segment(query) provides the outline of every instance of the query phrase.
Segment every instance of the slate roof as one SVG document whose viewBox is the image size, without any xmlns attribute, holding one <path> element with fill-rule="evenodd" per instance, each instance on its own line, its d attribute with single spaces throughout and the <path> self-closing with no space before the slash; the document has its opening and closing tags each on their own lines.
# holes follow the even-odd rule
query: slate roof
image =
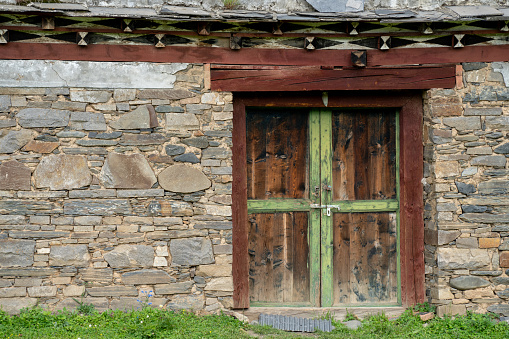
<svg viewBox="0 0 509 339">
<path fill-rule="evenodd" d="M 366 21 L 386 23 L 395 22 L 434 22 L 479 20 L 498 21 L 509 20 L 509 8 L 497 8 L 490 6 L 448 6 L 437 10 L 427 11 L 402 9 L 404 10 L 378 9 L 371 11 L 335 13 L 309 12 L 300 12 L 283 14 L 259 11 L 232 10 L 216 11 L 207 11 L 200 8 L 164 5 L 157 10 L 153 8 L 126 8 L 104 7 L 88 7 L 79 4 L 57 3 L 32 3 L 28 6 L 6 5 L 0 5 L 0 12 L 6 13 L 45 14 L 86 17 L 123 18 L 140 18 L 156 20 L 210 21 L 291 21 L 295 22 L 352 21 Z"/>
</svg>

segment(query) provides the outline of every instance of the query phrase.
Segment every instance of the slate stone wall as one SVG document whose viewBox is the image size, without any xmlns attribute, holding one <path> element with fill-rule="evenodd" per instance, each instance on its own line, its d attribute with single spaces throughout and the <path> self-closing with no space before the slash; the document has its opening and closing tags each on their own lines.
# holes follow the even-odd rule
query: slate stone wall
<svg viewBox="0 0 509 339">
<path fill-rule="evenodd" d="M 78 305 L 72 298 L 81 298 L 99 309 L 140 307 L 150 290 L 149 302 L 170 308 L 215 311 L 232 307 L 231 238 L 231 163 L 232 93 L 214 93 L 205 87 L 203 65 L 177 64 L 170 89 L 118 88 L 105 89 L 66 87 L 0 87 L 0 306 L 11 313 L 17 313 L 21 308 L 37 304 L 51 309 L 74 308 Z"/>
<path fill-rule="evenodd" d="M 464 63 L 461 70 L 458 89 L 435 89 L 427 92 L 425 98 L 425 125 L 424 129 L 425 159 L 424 187 L 425 191 L 425 252 L 427 293 L 430 300 L 439 306 L 439 313 L 463 313 L 467 310 L 482 312 L 487 310 L 509 315 L 507 300 L 509 295 L 509 171 L 506 166 L 509 150 L 509 63 Z"/>
</svg>

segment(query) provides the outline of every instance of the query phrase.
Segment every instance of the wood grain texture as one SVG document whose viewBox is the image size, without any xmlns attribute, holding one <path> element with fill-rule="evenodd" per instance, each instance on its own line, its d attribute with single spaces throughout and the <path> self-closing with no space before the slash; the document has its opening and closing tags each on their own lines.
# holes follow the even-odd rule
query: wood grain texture
<svg viewBox="0 0 509 339">
<path fill-rule="evenodd" d="M 259 69 L 225 70 L 211 69 L 211 89 L 219 91 L 270 91 L 302 91 L 325 90 L 372 90 L 407 89 L 453 88 L 456 83 L 455 66 L 374 68 L 348 69 L 329 70 L 311 66 L 305 67 L 287 67 L 275 70 Z"/>
<path fill-rule="evenodd" d="M 381 213 L 335 213 L 333 218 L 334 228 L 334 306 L 370 304 L 395 304 L 397 300 L 397 293 L 398 285 L 397 280 L 396 217 L 394 213 L 379 212 Z"/>
<path fill-rule="evenodd" d="M 332 141 L 333 153 L 333 166 L 334 200 L 355 200 L 392 199 L 396 198 L 396 126 L 394 110 L 334 110 L 333 115 L 333 128 L 334 132 Z"/>
<path fill-rule="evenodd" d="M 308 213 L 304 212 L 249 214 L 249 240 L 248 251 L 250 258 L 249 280 L 250 292 L 250 302 L 278 302 L 286 304 L 309 302 L 310 298 L 309 251 L 307 235 L 308 231 Z"/>
<path fill-rule="evenodd" d="M 246 116 L 247 140 L 247 177 L 248 199 L 260 199 L 283 198 L 301 199 L 309 197 L 308 170 L 308 124 L 309 116 L 307 112 L 292 112 L 249 109 Z"/>
<path fill-rule="evenodd" d="M 232 132 L 233 145 L 232 149 L 233 157 L 233 162 L 232 166 L 233 174 L 232 203 L 232 218 L 233 228 L 232 233 L 233 255 L 232 270 L 234 286 L 233 301 L 236 309 L 249 307 L 249 284 L 248 280 L 249 270 L 249 261 L 247 249 L 248 245 L 247 195 L 246 168 L 246 130 L 245 107 L 242 101 L 238 100 L 234 100 L 233 133 Z"/>
<path fill-rule="evenodd" d="M 206 63 L 240 65 L 289 65 L 308 66 L 313 65 L 328 66 L 351 67 L 351 50 L 318 50 L 312 51 L 289 49 L 259 49 L 245 48 L 235 51 L 224 48 L 170 46 L 163 48 L 145 45 L 90 45 L 83 47 L 73 44 L 11 42 L 0 46 L 0 59 L 71 60 L 101 61 L 170 62 Z M 506 45 L 498 46 L 471 46 L 455 49 L 446 47 L 428 48 L 412 48 L 392 49 L 388 51 L 367 50 L 368 67 L 408 65 L 452 64 L 466 62 L 480 62 L 509 61 L 509 56 Z"/>
</svg>

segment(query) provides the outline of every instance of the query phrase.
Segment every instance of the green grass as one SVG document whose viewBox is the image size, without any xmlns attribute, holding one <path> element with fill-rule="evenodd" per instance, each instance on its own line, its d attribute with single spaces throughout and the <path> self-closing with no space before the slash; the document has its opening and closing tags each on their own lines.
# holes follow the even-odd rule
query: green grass
<svg viewBox="0 0 509 339">
<path fill-rule="evenodd" d="M 370 317 L 362 321 L 362 327 L 355 331 L 347 329 L 341 322 L 333 321 L 336 329 L 330 333 L 301 334 L 281 331 L 265 326 L 248 325 L 226 315 L 197 316 L 189 312 L 175 312 L 159 309 L 145 307 L 141 309 L 128 312 L 116 311 L 109 311 L 101 313 L 94 311 L 88 316 L 77 312 L 62 312 L 54 314 L 39 308 L 25 310 L 18 316 L 10 316 L 0 310 L 0 338 L 129 338 L 232 338 L 237 339 L 257 337 L 266 338 L 299 338 L 303 337 L 332 338 L 409 338 L 413 339 L 428 338 L 432 339 L 453 338 L 483 338 L 496 339 L 509 338 L 509 325 L 505 323 L 494 323 L 494 315 L 487 315 L 469 313 L 464 316 L 440 318 L 436 318 L 425 323 L 421 321 L 419 317 L 412 314 L 412 310 L 408 310 L 396 320 L 390 320 L 382 314 Z"/>
</svg>

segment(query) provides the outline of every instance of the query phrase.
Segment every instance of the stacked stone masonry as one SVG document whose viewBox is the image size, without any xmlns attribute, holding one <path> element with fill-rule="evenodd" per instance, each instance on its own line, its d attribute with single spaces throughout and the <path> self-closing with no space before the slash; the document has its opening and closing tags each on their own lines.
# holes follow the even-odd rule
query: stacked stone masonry
<svg viewBox="0 0 509 339">
<path fill-rule="evenodd" d="M 427 92 L 424 101 L 425 116 L 424 121 L 425 165 L 424 182 L 425 210 L 425 251 L 427 295 L 433 303 L 439 305 L 439 313 L 463 313 L 468 310 L 478 312 L 491 311 L 509 315 L 509 201 L 509 171 L 506 166 L 509 152 L 509 63 L 465 63 L 456 89 L 434 89 Z"/>
<path fill-rule="evenodd" d="M 44 87 L 0 87 L 0 307 L 11 313 L 36 304 L 54 310 L 75 308 L 79 299 L 92 304 L 99 310 L 138 308 L 145 302 L 174 309 L 204 310 L 213 312 L 232 307 L 232 251 L 231 192 L 232 188 L 231 137 L 233 107 L 231 93 L 215 93 L 206 88 L 204 65 L 183 65 L 173 73 L 173 85 L 167 89 Z"/>
</svg>

